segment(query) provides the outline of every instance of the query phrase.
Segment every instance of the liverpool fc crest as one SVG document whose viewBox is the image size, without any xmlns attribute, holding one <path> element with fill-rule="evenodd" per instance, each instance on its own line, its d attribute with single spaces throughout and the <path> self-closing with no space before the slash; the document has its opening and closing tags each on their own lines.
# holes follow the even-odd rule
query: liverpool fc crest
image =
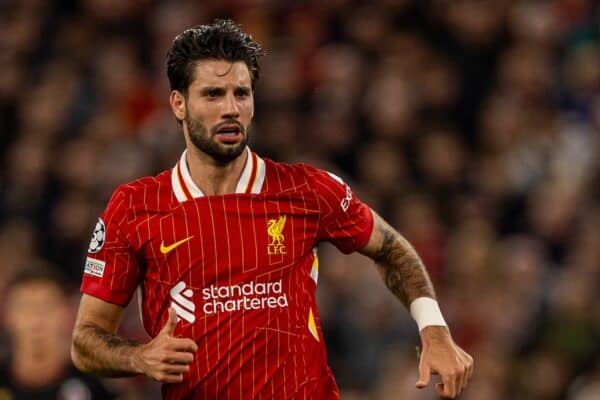
<svg viewBox="0 0 600 400">
<path fill-rule="evenodd" d="M 267 232 L 270 237 L 270 242 L 268 245 L 268 254 L 272 255 L 279 254 L 286 254 L 286 249 L 283 243 L 285 239 L 283 232 L 285 226 L 286 220 L 286 215 L 280 217 L 276 220 L 274 219 L 268 220 L 267 227 Z"/>
</svg>

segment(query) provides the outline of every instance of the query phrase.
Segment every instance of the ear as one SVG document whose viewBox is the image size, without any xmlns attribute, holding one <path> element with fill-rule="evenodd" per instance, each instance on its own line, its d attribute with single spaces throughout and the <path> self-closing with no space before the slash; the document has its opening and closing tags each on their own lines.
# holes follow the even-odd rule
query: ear
<svg viewBox="0 0 600 400">
<path fill-rule="evenodd" d="M 181 121 L 184 120 L 186 113 L 186 104 L 184 95 L 180 92 L 176 90 L 171 91 L 169 100 L 171 108 L 176 118 Z"/>
</svg>

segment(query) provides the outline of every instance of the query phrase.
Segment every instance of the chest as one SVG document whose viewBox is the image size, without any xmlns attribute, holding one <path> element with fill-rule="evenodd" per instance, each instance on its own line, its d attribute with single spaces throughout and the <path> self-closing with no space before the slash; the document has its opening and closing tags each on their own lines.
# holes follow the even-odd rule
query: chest
<svg viewBox="0 0 600 400">
<path fill-rule="evenodd" d="M 207 197 L 186 202 L 171 210 L 150 215 L 136 227 L 139 248 L 138 253 L 149 277 L 163 281 L 176 281 L 189 274 L 201 277 L 199 284 L 204 285 L 218 281 L 237 281 L 241 276 L 267 273 L 283 269 L 296 263 L 310 254 L 315 245 L 319 213 L 315 202 L 305 196 L 292 195 L 282 196 L 240 196 Z"/>
</svg>

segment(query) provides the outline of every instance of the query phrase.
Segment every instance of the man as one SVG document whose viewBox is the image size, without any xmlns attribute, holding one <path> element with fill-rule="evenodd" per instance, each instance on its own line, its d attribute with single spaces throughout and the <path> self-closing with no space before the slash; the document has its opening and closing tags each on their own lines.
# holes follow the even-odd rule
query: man
<svg viewBox="0 0 600 400">
<path fill-rule="evenodd" d="M 375 260 L 389 289 L 408 307 L 420 326 L 423 346 L 418 387 L 427 386 L 432 371 L 442 375 L 438 389 L 439 395 L 454 399 L 466 386 L 472 372 L 472 359 L 454 343 L 435 300 L 434 291 L 424 267 L 408 242 L 356 197 L 347 185 L 334 175 L 303 164 L 288 165 L 261 158 L 246 146 L 254 110 L 253 91 L 258 78 L 261 47 L 231 21 L 219 21 L 187 30 L 175 38 L 167 58 L 167 72 L 171 86 L 170 105 L 183 130 L 186 148 L 174 169 L 118 187 L 96 227 L 85 266 L 82 285 L 83 294 L 73 336 L 72 355 L 74 363 L 82 370 L 108 376 L 142 374 L 164 383 L 163 394 L 165 399 L 336 399 L 340 396 L 328 364 L 314 295 L 319 271 L 316 247 L 320 241 L 328 240 L 345 253 L 359 251 Z M 115 336 L 124 307 L 129 302 L 138 284 L 141 288 L 143 324 L 153 339 L 144 345 Z"/>
<path fill-rule="evenodd" d="M 4 294 L 4 324 L 9 335 L 10 343 L 9 359 L 0 364 L 0 400 L 13 400 L 100 399 L 104 400 L 115 398 L 101 384 L 97 379 L 80 373 L 70 364 L 68 333 L 72 317 L 64 280 L 56 271 L 44 265 L 33 265 L 21 271 L 10 281 Z"/>
</svg>

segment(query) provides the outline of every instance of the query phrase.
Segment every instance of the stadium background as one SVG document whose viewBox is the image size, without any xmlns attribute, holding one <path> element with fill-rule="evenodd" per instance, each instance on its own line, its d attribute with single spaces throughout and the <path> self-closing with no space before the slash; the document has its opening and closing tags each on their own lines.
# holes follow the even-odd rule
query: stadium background
<svg viewBox="0 0 600 400">
<path fill-rule="evenodd" d="M 305 161 L 344 176 L 362 199 L 379 211 L 415 245 L 426 263 L 457 342 L 474 355 L 476 374 L 463 399 L 600 399 L 600 288 L 600 12 L 592 0 L 430 0 L 324 1 L 232 0 L 210 1 L 90 0 L 75 1 L 1 0 L 0 15 L 0 288 L 18 267 L 40 258 L 65 272 L 73 283 L 73 313 L 77 305 L 77 286 L 92 228 L 114 188 L 120 183 L 173 166 L 184 144 L 167 104 L 168 86 L 164 70 L 165 52 L 174 36 L 184 28 L 220 17 L 232 17 L 268 49 L 256 95 L 256 115 L 251 147 L 261 154 L 280 161 Z M 380 281 L 372 265 L 360 256 L 343 256 L 326 245 L 321 250 L 321 275 L 318 294 L 331 363 L 345 399 L 432 399 L 433 391 L 415 391 L 417 327 Z M 157 399 L 157 386 L 141 378 L 107 382 L 129 399 Z M 142 337 L 135 307 L 130 307 L 122 329 L 126 335 Z M 3 337 L 3 354 L 10 352 L 10 341 Z"/>
</svg>

